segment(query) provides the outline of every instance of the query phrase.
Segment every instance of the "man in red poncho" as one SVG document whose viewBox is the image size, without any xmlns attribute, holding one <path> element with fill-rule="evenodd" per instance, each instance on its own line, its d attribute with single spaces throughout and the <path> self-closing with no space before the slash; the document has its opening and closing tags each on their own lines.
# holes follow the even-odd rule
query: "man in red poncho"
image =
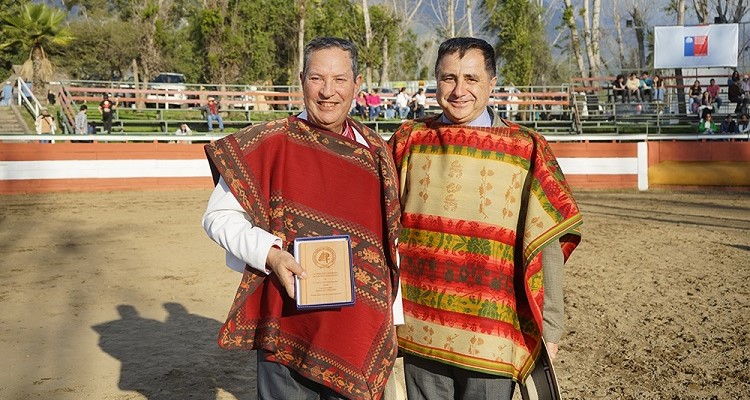
<svg viewBox="0 0 750 400">
<path fill-rule="evenodd" d="M 398 189 L 394 166 L 386 144 L 378 134 L 348 117 L 353 98 L 361 83 L 357 68 L 357 49 L 350 41 L 336 38 L 318 38 L 306 45 L 301 79 L 306 110 L 298 115 L 250 127 L 206 146 L 216 186 L 203 219 L 203 226 L 209 236 L 227 251 L 227 265 L 244 273 L 228 318 L 219 335 L 219 346 L 229 349 L 256 349 L 258 356 L 258 398 L 263 399 L 297 399 L 310 398 L 337 399 L 381 399 L 395 360 L 397 347 L 392 308 L 396 292 L 395 242 L 399 229 Z M 350 236 L 356 302 L 351 306 L 309 311 L 295 308 L 294 276 L 304 279 L 306 273 L 292 255 L 295 237 L 346 235 Z"/>
</svg>

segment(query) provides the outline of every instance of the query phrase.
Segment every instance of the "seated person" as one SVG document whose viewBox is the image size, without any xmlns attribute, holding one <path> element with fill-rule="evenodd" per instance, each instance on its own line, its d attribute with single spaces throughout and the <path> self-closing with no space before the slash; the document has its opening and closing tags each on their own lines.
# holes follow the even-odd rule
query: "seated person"
<svg viewBox="0 0 750 400">
<path fill-rule="evenodd" d="M 641 102 L 642 100 L 640 94 L 640 81 L 635 73 L 631 73 L 628 79 L 625 84 L 626 86 L 628 95 L 632 98 L 634 96 L 637 102 Z"/>
<path fill-rule="evenodd" d="M 693 113 L 697 113 L 701 104 L 701 99 L 702 91 L 699 80 L 696 80 L 690 88 L 689 91 L 689 95 L 690 105 L 689 112 Z"/>
<path fill-rule="evenodd" d="M 640 80 L 640 94 L 642 99 L 651 102 L 653 101 L 654 89 L 654 83 L 653 79 L 649 75 L 649 73 L 644 71 Z"/>
<path fill-rule="evenodd" d="M 729 85 L 728 90 L 728 98 L 730 102 L 736 103 L 734 113 L 744 113 L 745 109 L 746 101 L 746 96 L 744 96 L 743 91 L 741 86 L 741 82 L 737 82 Z"/>
<path fill-rule="evenodd" d="M 355 109 L 356 115 L 359 115 L 364 121 L 367 117 L 368 109 L 366 98 L 366 94 L 365 91 L 360 91 L 356 98 L 356 102 Z"/>
<path fill-rule="evenodd" d="M 653 84 L 655 95 L 655 100 L 658 102 L 664 102 L 666 90 L 665 91 L 664 81 L 660 74 L 656 74 L 653 80 Z"/>
<path fill-rule="evenodd" d="M 697 113 L 699 114 L 701 119 L 705 119 L 705 115 L 712 113 L 716 110 L 713 104 L 713 99 L 708 91 L 702 93 Z"/>
<path fill-rule="evenodd" d="M 706 92 L 710 93 L 710 95 L 714 103 L 716 103 L 716 111 L 721 109 L 722 100 L 719 96 L 720 88 L 716 83 L 715 79 L 711 78 L 709 84 L 706 89 Z"/>
<path fill-rule="evenodd" d="M 706 114 L 706 118 L 701 121 L 698 127 L 698 132 L 705 134 L 712 134 L 717 133 L 718 129 L 712 118 L 712 114 L 708 113 L 710 114 Z"/>
<path fill-rule="evenodd" d="M 720 133 L 738 133 L 738 127 L 736 123 L 733 119 L 733 115 L 732 114 L 728 114 L 725 120 L 721 122 L 720 129 Z"/>
<path fill-rule="evenodd" d="M 187 136 L 192 134 L 192 132 L 190 128 L 186 123 L 182 123 L 178 129 L 176 130 L 174 134 L 178 136 Z M 190 141 L 180 141 L 180 143 L 190 143 Z"/>
<path fill-rule="evenodd" d="M 738 133 L 750 133 L 750 116 L 748 116 L 748 114 L 743 113 L 740 117 L 738 127 Z"/>
<path fill-rule="evenodd" d="M 366 101 L 369 112 L 369 120 L 374 121 L 379 116 L 381 109 L 381 98 L 378 94 L 376 90 L 371 91 L 373 92 L 367 92 L 365 96 Z"/>
<path fill-rule="evenodd" d="M 626 89 L 624 76 L 620 73 L 612 83 L 613 97 L 613 101 L 617 103 L 617 97 L 620 96 L 622 104 L 630 100 L 628 95 L 627 97 L 627 89 Z"/>
<path fill-rule="evenodd" d="M 727 84 L 728 87 L 733 84 L 739 84 L 740 80 L 740 75 L 738 71 L 736 70 L 734 70 L 729 79 L 728 77 Z"/>
</svg>

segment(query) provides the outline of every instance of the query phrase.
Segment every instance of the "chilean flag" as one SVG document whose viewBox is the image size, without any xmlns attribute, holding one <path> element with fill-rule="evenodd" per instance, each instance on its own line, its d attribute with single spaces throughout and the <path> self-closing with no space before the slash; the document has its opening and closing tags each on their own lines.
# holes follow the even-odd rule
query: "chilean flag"
<svg viewBox="0 0 750 400">
<path fill-rule="evenodd" d="M 686 36 L 684 39 L 684 57 L 695 56 L 708 56 L 708 36 Z"/>
</svg>

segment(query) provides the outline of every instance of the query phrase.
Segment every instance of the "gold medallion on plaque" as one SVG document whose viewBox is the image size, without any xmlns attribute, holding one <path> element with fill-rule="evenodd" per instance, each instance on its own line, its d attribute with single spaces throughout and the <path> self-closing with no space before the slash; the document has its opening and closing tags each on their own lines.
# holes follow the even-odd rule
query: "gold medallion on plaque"
<svg viewBox="0 0 750 400">
<path fill-rule="evenodd" d="M 313 254 L 313 261 L 316 266 L 320 268 L 330 268 L 334 263 L 336 259 L 336 255 L 334 251 L 331 247 L 324 246 L 316 249 Z"/>
</svg>

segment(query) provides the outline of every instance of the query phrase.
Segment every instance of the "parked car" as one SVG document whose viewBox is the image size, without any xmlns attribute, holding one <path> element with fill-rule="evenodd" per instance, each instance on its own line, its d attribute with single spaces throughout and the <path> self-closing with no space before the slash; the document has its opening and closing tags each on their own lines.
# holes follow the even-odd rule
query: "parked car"
<svg viewBox="0 0 750 400">
<path fill-rule="evenodd" d="M 243 95 L 235 97 L 231 100 L 240 101 L 233 104 L 233 107 L 238 109 L 253 110 L 254 108 L 254 104 L 249 102 L 255 102 L 255 96 L 247 94 L 243 94 Z M 256 92 L 258 89 L 258 87 L 253 85 L 254 86 L 245 86 L 242 91 L 249 92 Z"/>
<path fill-rule="evenodd" d="M 185 78 L 183 74 L 170 72 L 168 73 L 161 73 L 152 79 L 148 87 L 152 90 L 165 90 L 164 94 L 151 93 L 146 96 L 147 99 L 154 100 L 162 99 L 171 100 L 187 100 L 188 96 L 184 93 L 187 89 Z M 187 107 L 187 103 L 178 102 L 176 103 L 156 103 L 158 109 L 163 104 L 169 104 L 170 106 L 183 107 Z"/>
</svg>

